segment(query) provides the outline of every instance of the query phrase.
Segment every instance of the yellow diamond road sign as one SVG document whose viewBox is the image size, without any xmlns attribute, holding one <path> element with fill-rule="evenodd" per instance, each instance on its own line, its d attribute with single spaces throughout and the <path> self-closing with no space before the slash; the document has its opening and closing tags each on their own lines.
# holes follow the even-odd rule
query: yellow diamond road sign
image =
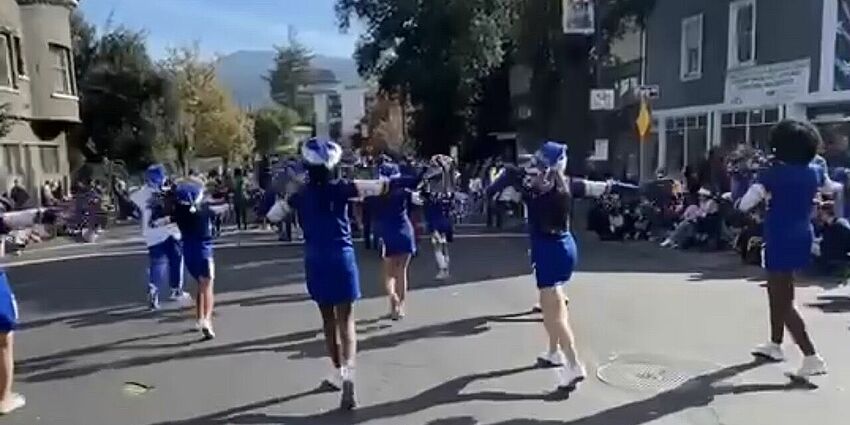
<svg viewBox="0 0 850 425">
<path fill-rule="evenodd" d="M 640 110 L 638 117 L 636 121 L 638 131 L 641 139 L 645 139 L 647 135 L 651 129 L 651 115 L 648 104 L 645 99 L 641 101 Z"/>
</svg>

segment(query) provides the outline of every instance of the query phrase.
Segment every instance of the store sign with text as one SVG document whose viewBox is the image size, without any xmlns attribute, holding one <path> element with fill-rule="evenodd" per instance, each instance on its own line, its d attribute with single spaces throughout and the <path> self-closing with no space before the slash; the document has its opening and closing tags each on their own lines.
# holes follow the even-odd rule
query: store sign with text
<svg viewBox="0 0 850 425">
<path fill-rule="evenodd" d="M 727 74 L 725 92 L 725 101 L 727 105 L 744 106 L 756 106 L 782 104 L 791 102 L 808 95 L 811 71 L 811 63 L 810 58 L 788 62 L 730 70 Z"/>
</svg>

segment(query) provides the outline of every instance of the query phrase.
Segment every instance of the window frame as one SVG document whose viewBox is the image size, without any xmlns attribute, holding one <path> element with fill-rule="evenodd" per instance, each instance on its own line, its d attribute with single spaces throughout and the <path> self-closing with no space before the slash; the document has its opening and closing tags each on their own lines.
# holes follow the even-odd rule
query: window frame
<svg viewBox="0 0 850 425">
<path fill-rule="evenodd" d="M 13 35 L 11 43 L 13 48 L 14 64 L 16 77 L 21 80 L 29 80 L 28 72 L 27 69 L 22 37 L 18 35 Z"/>
<path fill-rule="evenodd" d="M 14 57 L 11 40 L 12 40 L 12 34 L 8 32 L 0 32 L 0 42 L 6 50 L 5 60 L 6 64 L 6 70 L 8 74 L 8 81 L 0 81 L 0 90 L 9 91 L 17 91 L 17 85 L 15 75 Z"/>
<path fill-rule="evenodd" d="M 730 3 L 729 8 L 728 45 L 728 50 L 727 69 L 734 69 L 752 66 L 756 65 L 757 51 L 757 0 L 736 0 Z M 752 33 L 750 41 L 751 57 L 748 61 L 739 61 L 738 58 L 738 14 L 744 7 L 752 7 Z"/>
<path fill-rule="evenodd" d="M 702 78 L 703 70 L 704 30 L 704 13 L 689 16 L 682 19 L 681 23 L 680 46 L 680 80 L 684 82 L 697 80 Z M 698 61 L 697 59 L 698 70 L 689 73 L 688 64 L 689 64 L 687 30 L 689 26 L 697 22 L 699 26 L 698 49 Z"/>
<path fill-rule="evenodd" d="M 48 49 L 54 59 L 58 59 L 60 57 L 54 53 L 60 52 L 66 63 L 66 69 L 62 69 L 58 62 L 51 64 L 51 70 L 55 73 L 62 71 L 68 83 L 68 92 L 58 91 L 54 80 L 54 85 L 51 96 L 57 98 L 66 98 L 77 99 L 77 90 L 74 72 L 73 56 L 70 48 L 66 46 L 56 43 L 48 43 Z M 54 77 L 59 74 L 55 74 Z"/>
</svg>

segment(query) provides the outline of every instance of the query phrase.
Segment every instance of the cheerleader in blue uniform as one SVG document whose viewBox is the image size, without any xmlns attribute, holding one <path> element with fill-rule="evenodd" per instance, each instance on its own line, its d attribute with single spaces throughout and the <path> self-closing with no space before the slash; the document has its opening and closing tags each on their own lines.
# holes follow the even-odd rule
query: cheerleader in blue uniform
<svg viewBox="0 0 850 425">
<path fill-rule="evenodd" d="M 428 182 L 426 189 L 418 193 L 420 202 L 424 207 L 425 218 L 434 248 L 435 257 L 438 268 L 437 280 L 444 280 L 450 277 L 450 264 L 449 245 L 453 240 L 454 233 L 452 216 L 455 204 L 454 163 L 453 158 L 443 155 L 435 155 L 431 161 L 431 168 L 433 172 L 429 173 Z"/>
<path fill-rule="evenodd" d="M 764 266 L 768 275 L 767 289 L 770 314 L 770 341 L 755 348 L 752 354 L 773 361 L 783 361 L 785 357 L 781 346 L 786 328 L 804 355 L 801 367 L 793 375 L 802 378 L 825 374 L 827 370 L 824 360 L 819 356 L 806 330 L 805 324 L 794 304 L 794 274 L 809 265 L 813 240 L 812 217 L 814 198 L 820 186 L 829 184 L 823 176 L 825 171 L 823 165 L 813 160 L 822 141 L 817 129 L 810 124 L 791 120 L 780 122 L 771 132 L 768 143 L 774 157 L 774 163 L 760 173 L 756 181 L 739 202 L 739 209 L 749 211 L 766 200 L 768 206 L 764 226 Z"/>
<path fill-rule="evenodd" d="M 303 144 L 301 149 L 307 172 L 307 180 L 297 191 L 275 205 L 268 215 L 269 221 L 278 222 L 291 212 L 297 214 L 304 234 L 305 244 L 305 256 L 304 260 L 307 290 L 318 306 L 323 320 L 323 329 L 328 353 L 335 370 L 324 382 L 334 389 L 342 389 L 341 407 L 346 410 L 355 407 L 354 388 L 354 364 L 356 348 L 356 336 L 354 319 L 352 313 L 353 303 L 361 296 L 358 267 L 352 241 L 348 210 L 349 200 L 384 194 L 390 186 L 387 182 L 372 180 L 336 180 L 332 176 L 342 154 L 340 146 L 332 142 L 311 138 Z"/>
<path fill-rule="evenodd" d="M 556 368 L 559 389 L 570 389 L 585 378 L 586 372 L 578 358 L 573 333 L 569 323 L 563 286 L 570 280 L 578 258 L 578 251 L 570 229 L 569 217 L 573 198 L 588 196 L 598 197 L 604 194 L 612 187 L 611 183 L 590 181 L 564 176 L 567 160 L 567 146 L 554 142 L 546 142 L 536 154 L 534 168 L 530 170 L 507 168 L 487 190 L 488 198 L 510 186 L 518 190 L 527 206 L 532 265 L 538 286 L 545 328 L 549 338 L 549 349 L 538 357 L 538 364 Z"/>
<path fill-rule="evenodd" d="M 408 269 L 411 257 L 416 251 L 415 231 L 409 217 L 409 209 L 412 202 L 412 191 L 403 184 L 394 185 L 393 189 L 377 197 L 374 202 L 377 225 L 377 232 L 382 242 L 383 272 L 384 282 L 390 305 L 390 317 L 394 320 L 399 320 L 405 316 L 405 304 L 408 286 Z M 403 178 L 398 165 L 392 162 L 386 161 L 378 167 L 379 180 L 386 182 L 394 181 L 399 182 L 406 181 L 411 178 Z"/>
<path fill-rule="evenodd" d="M 170 300 L 179 302 L 183 306 L 191 305 L 191 296 L 183 290 L 183 260 L 181 250 L 181 237 L 179 229 L 175 224 L 169 222 L 165 209 L 164 188 L 167 177 L 165 168 L 160 164 L 153 164 L 145 172 L 145 185 L 131 194 L 131 199 L 141 213 L 141 223 L 143 236 L 148 248 L 149 260 L 147 288 L 149 307 L 153 310 L 158 310 L 160 306 L 159 292 L 161 287 L 168 281 L 171 289 Z"/>
<path fill-rule="evenodd" d="M 196 310 L 197 329 L 201 332 L 205 341 L 215 338 L 212 322 L 214 299 L 213 283 L 214 278 L 213 241 L 213 231 L 215 215 L 204 191 L 204 183 L 197 179 L 189 178 L 178 183 L 174 189 L 176 200 L 172 217 L 182 233 L 183 255 L 186 267 L 190 275 L 197 281 Z"/>
<path fill-rule="evenodd" d="M 14 379 L 14 331 L 17 325 L 18 315 L 17 304 L 4 270 L 0 267 L 0 415 L 4 415 L 24 406 L 26 402 L 25 398 L 20 394 L 12 392 L 12 387 Z"/>
</svg>

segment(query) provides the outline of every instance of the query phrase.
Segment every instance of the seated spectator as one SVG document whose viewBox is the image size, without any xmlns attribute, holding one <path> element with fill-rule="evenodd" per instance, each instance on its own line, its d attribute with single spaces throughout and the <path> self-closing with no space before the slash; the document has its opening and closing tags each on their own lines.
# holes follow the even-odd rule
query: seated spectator
<svg viewBox="0 0 850 425">
<path fill-rule="evenodd" d="M 763 209 L 758 209 L 752 211 L 743 218 L 742 217 L 741 231 L 736 240 L 734 245 L 742 260 L 745 264 L 754 265 L 761 265 L 761 256 L 763 241 Z"/>
<path fill-rule="evenodd" d="M 697 222 L 702 216 L 699 206 L 695 205 L 691 205 L 684 209 L 682 216 L 682 221 L 677 224 L 675 228 L 668 238 L 663 241 L 661 247 L 683 248 L 687 246 L 697 234 Z"/>
<path fill-rule="evenodd" d="M 833 274 L 841 271 L 848 266 L 848 253 L 850 253 L 850 222 L 846 219 L 838 217 L 835 210 L 834 202 L 825 202 L 819 206 L 816 220 L 816 224 L 820 234 L 819 242 L 815 250 L 816 258 L 816 264 L 818 271 L 827 274 Z"/>
<path fill-rule="evenodd" d="M 723 221 L 720 214 L 719 206 L 709 190 L 703 188 L 698 191 L 700 214 L 697 224 L 698 240 L 713 249 L 719 249 L 722 243 L 722 235 Z"/>
<path fill-rule="evenodd" d="M 19 210 L 25 208 L 30 200 L 30 196 L 24 187 L 20 184 L 19 180 L 15 179 L 13 185 L 12 189 L 10 191 L 9 195 L 14 204 L 12 209 Z"/>
<path fill-rule="evenodd" d="M 50 207 L 57 206 L 58 202 L 53 193 L 53 186 L 51 181 L 47 180 L 44 184 L 41 189 L 41 199 L 43 207 Z"/>
</svg>

